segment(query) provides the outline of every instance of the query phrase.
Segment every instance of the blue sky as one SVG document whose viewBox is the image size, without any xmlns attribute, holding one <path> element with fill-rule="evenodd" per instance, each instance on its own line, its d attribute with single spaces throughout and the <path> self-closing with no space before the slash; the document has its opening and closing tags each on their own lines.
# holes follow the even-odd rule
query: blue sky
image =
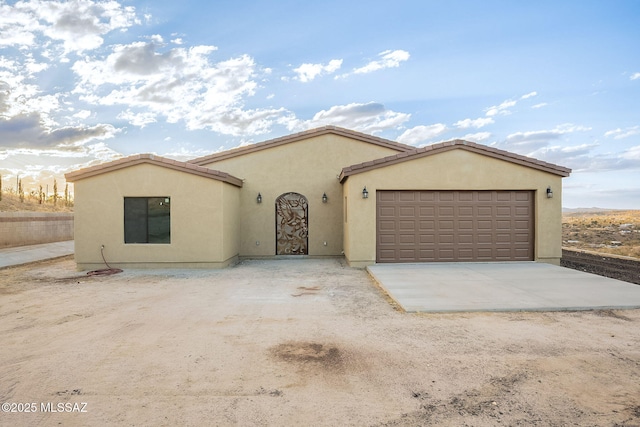
<svg viewBox="0 0 640 427">
<path fill-rule="evenodd" d="M 564 207 L 640 208 L 640 1 L 625 1 L 369 1 L 157 1 L 28 1 L 0 1 L 0 168 L 4 188 L 13 186 L 19 174 L 27 190 L 39 184 L 64 183 L 63 173 L 132 154 L 148 152 L 183 160 L 324 125 L 335 125 L 417 146 L 461 138 L 572 168 L 572 176 L 564 180 Z"/>
</svg>

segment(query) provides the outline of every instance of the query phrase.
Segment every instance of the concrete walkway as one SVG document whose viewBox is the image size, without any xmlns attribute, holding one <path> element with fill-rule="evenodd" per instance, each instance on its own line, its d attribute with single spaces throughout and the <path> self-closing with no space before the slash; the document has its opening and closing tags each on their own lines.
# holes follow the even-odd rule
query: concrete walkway
<svg viewBox="0 0 640 427">
<path fill-rule="evenodd" d="M 74 254 L 74 240 L 67 241 L 7 248 L 0 249 L 0 269 L 49 259 L 57 258 L 69 255 Z"/>
<path fill-rule="evenodd" d="M 461 312 L 484 311 L 557 311 L 601 309 L 625 309 L 640 308 L 640 286 L 626 282 L 543 263 L 529 262 L 511 262 L 507 263 L 440 263 L 418 264 L 379 264 L 367 267 L 370 274 L 405 311 L 412 312 Z"/>
</svg>

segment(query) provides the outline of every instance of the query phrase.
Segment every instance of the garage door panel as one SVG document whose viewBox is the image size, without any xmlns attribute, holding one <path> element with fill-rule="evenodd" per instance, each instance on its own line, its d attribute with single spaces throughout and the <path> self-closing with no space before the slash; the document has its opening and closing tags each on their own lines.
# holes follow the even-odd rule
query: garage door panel
<svg viewBox="0 0 640 427">
<path fill-rule="evenodd" d="M 473 207 L 471 206 L 460 206 L 458 210 L 458 217 L 472 217 L 474 213 L 473 212 Z"/>
<path fill-rule="evenodd" d="M 403 249 L 398 251 L 398 255 L 401 262 L 410 262 L 415 261 L 416 257 L 416 253 L 415 249 Z"/>
<path fill-rule="evenodd" d="M 439 206 L 438 209 L 438 213 L 439 217 L 453 217 L 455 212 L 455 211 L 454 207 L 450 206 Z"/>
<path fill-rule="evenodd" d="M 419 209 L 419 214 L 421 218 L 433 218 L 435 217 L 435 213 L 436 211 L 435 206 L 420 206 Z"/>
<path fill-rule="evenodd" d="M 476 196 L 478 202 L 491 202 L 493 199 L 493 194 L 492 196 L 491 192 L 478 192 Z"/>
<path fill-rule="evenodd" d="M 494 228 L 493 225 L 493 221 L 491 220 L 478 220 L 477 223 L 477 229 L 480 230 L 491 230 Z"/>
<path fill-rule="evenodd" d="M 421 220 L 419 223 L 420 230 L 423 231 L 430 231 L 434 230 L 435 225 L 435 221 L 431 220 Z"/>
<path fill-rule="evenodd" d="M 416 221 L 412 220 L 399 220 L 398 223 L 399 227 L 397 228 L 402 231 L 411 230 L 415 230 L 416 228 Z"/>
<path fill-rule="evenodd" d="M 396 201 L 397 193 L 395 192 L 388 192 L 382 191 L 384 192 L 379 192 L 377 193 L 378 201 L 383 202 L 394 202 Z"/>
<path fill-rule="evenodd" d="M 477 217 L 493 217 L 493 208 L 490 206 L 482 205 L 478 205 L 477 209 Z"/>
<path fill-rule="evenodd" d="M 533 193 L 528 191 L 377 191 L 377 224 L 378 241 L 377 262 L 419 262 L 533 260 Z"/>
<path fill-rule="evenodd" d="M 492 234 L 476 234 L 478 243 L 483 244 L 492 244 L 494 240 L 494 235 Z"/>
<path fill-rule="evenodd" d="M 439 234 L 438 237 L 438 243 L 442 245 L 443 244 L 453 244 L 454 242 L 454 235 L 452 234 Z"/>
<path fill-rule="evenodd" d="M 423 191 L 419 192 L 419 201 L 424 202 L 434 202 L 436 199 L 436 192 L 432 191 Z"/>
<path fill-rule="evenodd" d="M 473 230 L 473 220 L 468 220 L 464 219 L 466 220 L 458 220 L 458 229 L 461 232 L 469 231 Z"/>
<path fill-rule="evenodd" d="M 436 241 L 436 235 L 434 234 L 420 234 L 419 243 L 422 244 L 434 244 Z"/>
<path fill-rule="evenodd" d="M 415 207 L 411 207 L 401 206 L 400 205 L 398 215 L 401 217 L 406 217 L 415 218 L 416 214 L 416 210 Z"/>
<path fill-rule="evenodd" d="M 406 244 L 410 244 L 415 245 L 416 239 L 416 235 L 412 234 L 401 234 L 399 237 L 399 244 L 401 245 Z"/>
<path fill-rule="evenodd" d="M 458 243 L 461 244 L 473 244 L 474 242 L 474 235 L 472 234 L 459 234 L 458 237 Z"/>
<path fill-rule="evenodd" d="M 388 218 L 386 217 L 395 218 L 397 215 L 397 210 L 395 206 L 381 206 L 378 212 L 379 212 L 379 216 L 382 218 Z"/>
<path fill-rule="evenodd" d="M 394 260 L 398 259 L 397 258 L 395 249 L 390 249 L 382 248 L 384 249 L 379 249 L 378 252 L 380 258 L 380 262 L 398 262 Z"/>
<path fill-rule="evenodd" d="M 499 217 L 510 217 L 512 214 L 512 210 L 511 206 L 500 206 L 496 207 L 496 216 Z"/>
<path fill-rule="evenodd" d="M 402 192 L 399 192 L 398 201 L 401 202 L 412 202 L 416 201 L 416 193 L 412 191 L 406 191 Z"/>
<path fill-rule="evenodd" d="M 452 220 L 440 220 L 442 221 L 438 221 L 438 228 L 440 232 L 454 230 L 454 221 Z"/>
<path fill-rule="evenodd" d="M 442 261 L 444 262 L 451 261 L 455 261 L 454 252 L 454 251 L 455 250 L 451 249 L 442 248 L 437 251 L 438 255 L 438 261 Z"/>
<path fill-rule="evenodd" d="M 378 223 L 378 229 L 381 231 L 394 231 L 396 228 L 396 222 L 392 220 L 379 220 Z"/>
<path fill-rule="evenodd" d="M 502 244 L 506 243 L 507 244 L 511 244 L 513 239 L 512 238 L 511 234 L 503 233 L 499 233 L 501 234 L 496 234 L 495 243 L 498 244 Z"/>
<path fill-rule="evenodd" d="M 458 201 L 463 202 L 467 201 L 469 202 L 473 202 L 474 200 L 474 192 L 470 191 L 461 191 L 457 193 L 458 197 Z"/>
<path fill-rule="evenodd" d="M 454 195 L 455 193 L 451 191 L 438 191 L 440 192 L 436 192 L 437 196 L 437 200 L 440 202 L 450 202 L 454 201 Z"/>
<path fill-rule="evenodd" d="M 500 231 L 501 230 L 511 230 L 512 226 L 512 224 L 511 220 L 498 220 L 496 221 L 495 222 L 495 229 Z"/>
<path fill-rule="evenodd" d="M 378 237 L 378 242 L 379 244 L 388 245 L 394 245 L 397 243 L 397 239 L 395 234 L 380 234 Z"/>
<path fill-rule="evenodd" d="M 511 202 L 512 198 L 512 192 L 508 192 L 498 191 L 500 192 L 496 192 L 496 201 L 501 202 Z"/>
</svg>

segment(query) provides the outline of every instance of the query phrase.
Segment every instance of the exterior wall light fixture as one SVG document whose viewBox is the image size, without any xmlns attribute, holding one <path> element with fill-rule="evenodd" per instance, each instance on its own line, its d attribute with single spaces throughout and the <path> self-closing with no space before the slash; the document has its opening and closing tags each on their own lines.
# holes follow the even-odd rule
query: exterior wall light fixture
<svg viewBox="0 0 640 427">
<path fill-rule="evenodd" d="M 551 187 L 549 186 L 546 191 L 546 194 L 547 198 L 551 198 L 553 197 L 553 193 Z"/>
<path fill-rule="evenodd" d="M 365 199 L 367 199 L 369 195 L 369 193 L 366 188 L 366 186 L 365 186 L 362 191 L 362 197 Z"/>
<path fill-rule="evenodd" d="M 258 204 L 262 203 L 262 198 L 261 193 L 258 193 L 258 195 L 256 199 L 256 200 Z"/>
<path fill-rule="evenodd" d="M 323 193 L 322 197 L 322 201 L 323 203 L 327 203 L 328 199 L 328 195 L 327 197 L 326 193 L 327 192 Z"/>
</svg>

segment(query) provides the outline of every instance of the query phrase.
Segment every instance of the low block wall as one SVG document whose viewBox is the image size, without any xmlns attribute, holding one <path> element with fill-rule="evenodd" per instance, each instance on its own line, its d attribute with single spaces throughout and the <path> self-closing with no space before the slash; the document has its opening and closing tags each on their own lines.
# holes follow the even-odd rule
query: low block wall
<svg viewBox="0 0 640 427">
<path fill-rule="evenodd" d="M 74 236 L 74 218 L 73 213 L 17 212 L 0 212 L 0 248 L 73 240 Z"/>
</svg>

